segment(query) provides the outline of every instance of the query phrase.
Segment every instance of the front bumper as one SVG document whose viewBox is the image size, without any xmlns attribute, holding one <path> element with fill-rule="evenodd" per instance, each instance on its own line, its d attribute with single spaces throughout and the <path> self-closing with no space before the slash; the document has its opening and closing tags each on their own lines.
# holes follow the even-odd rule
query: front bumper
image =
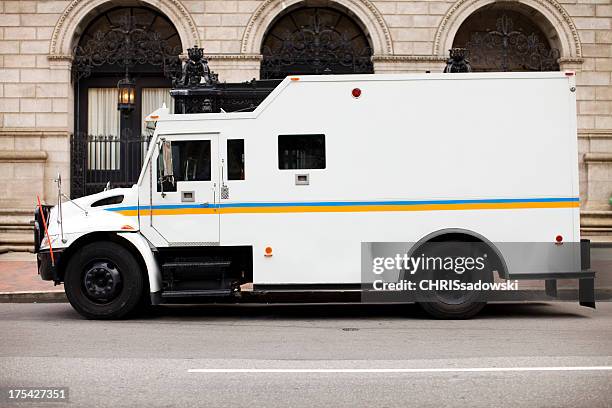
<svg viewBox="0 0 612 408">
<path fill-rule="evenodd" d="M 53 281 L 57 284 L 63 282 L 63 273 L 60 273 L 58 266 L 63 250 L 64 249 L 53 249 L 53 259 L 49 249 L 41 249 L 41 246 L 46 237 L 46 232 L 44 227 L 49 220 L 49 217 L 52 206 L 47 205 L 43 205 L 35 208 L 34 215 L 34 249 L 37 256 L 37 270 L 42 280 Z"/>
<path fill-rule="evenodd" d="M 37 254 L 37 265 L 38 273 L 41 277 L 42 280 L 53 281 L 57 284 L 63 282 L 64 277 L 62 272 L 58 267 L 61 257 L 63 253 L 63 249 L 53 249 L 53 262 L 52 260 L 50 251 L 47 249 L 45 250 L 39 250 Z"/>
</svg>

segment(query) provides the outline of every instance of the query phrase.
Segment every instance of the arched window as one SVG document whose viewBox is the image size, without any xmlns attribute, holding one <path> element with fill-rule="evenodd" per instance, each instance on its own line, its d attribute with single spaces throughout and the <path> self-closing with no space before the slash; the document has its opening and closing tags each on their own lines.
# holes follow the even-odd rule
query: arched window
<svg viewBox="0 0 612 408">
<path fill-rule="evenodd" d="M 373 73 L 372 52 L 368 36 L 348 12 L 329 7 L 300 7 L 282 15 L 271 25 L 264 38 L 261 51 L 263 55 L 261 74 L 261 79 L 281 79 L 288 75 L 313 74 Z"/>
<path fill-rule="evenodd" d="M 142 7 L 122 7 L 112 9 L 96 17 L 90 23 L 81 36 L 79 42 L 74 51 L 74 62 L 73 67 L 78 77 L 86 77 L 94 73 L 123 71 L 126 66 L 133 69 L 135 73 L 141 71 L 160 73 L 167 77 L 171 77 L 176 69 L 180 70 L 180 62 L 177 67 L 178 57 L 182 49 L 179 36 L 174 26 L 165 16 L 153 10 Z"/>
<path fill-rule="evenodd" d="M 474 71 L 554 71 L 559 70 L 559 62 L 560 52 L 555 46 L 556 32 L 547 21 L 534 10 L 523 8 L 505 3 L 495 3 L 480 9 L 466 19 L 460 27 L 453 41 L 453 48 L 467 48 L 467 57 Z"/>
<path fill-rule="evenodd" d="M 168 18 L 155 10 L 144 7 L 116 7 L 93 16 L 82 33 L 73 53 L 73 73 L 75 93 L 75 129 L 71 151 L 72 181 L 71 191 L 74 197 L 101 191 L 109 180 L 114 186 L 131 185 L 137 179 L 148 138 L 143 118 L 164 103 L 171 109 L 173 104 L 169 92 L 173 79 L 180 74 L 181 64 L 179 56 L 183 48 L 177 31 Z M 120 112 L 118 108 L 118 82 L 127 77 L 135 89 L 134 103 L 131 109 Z"/>
</svg>

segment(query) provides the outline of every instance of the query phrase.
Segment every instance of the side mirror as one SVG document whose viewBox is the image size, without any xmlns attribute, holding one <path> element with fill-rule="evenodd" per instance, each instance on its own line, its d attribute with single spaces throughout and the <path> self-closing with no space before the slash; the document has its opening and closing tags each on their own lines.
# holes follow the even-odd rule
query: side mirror
<svg viewBox="0 0 612 408">
<path fill-rule="evenodd" d="M 174 180 L 173 170 L 172 147 L 171 142 L 166 140 L 162 140 L 159 146 L 158 171 L 158 187 L 162 197 L 166 196 L 166 191 L 176 191 L 176 186 Z"/>
<path fill-rule="evenodd" d="M 173 177 L 173 169 L 172 150 L 171 141 L 164 140 L 161 145 L 162 167 L 162 176 L 166 178 Z"/>
</svg>

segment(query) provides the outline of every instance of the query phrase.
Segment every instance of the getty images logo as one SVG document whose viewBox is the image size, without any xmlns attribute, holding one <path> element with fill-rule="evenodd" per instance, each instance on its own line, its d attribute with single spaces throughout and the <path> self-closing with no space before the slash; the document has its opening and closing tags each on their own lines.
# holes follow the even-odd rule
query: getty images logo
<svg viewBox="0 0 612 408">
<path fill-rule="evenodd" d="M 372 272 L 377 275 L 380 275 L 387 271 L 396 271 L 403 270 L 413 275 L 420 271 L 434 270 L 439 271 L 453 271 L 460 275 L 466 272 L 477 271 L 482 271 L 485 267 L 485 262 L 487 258 L 487 253 L 477 257 L 461 256 L 448 256 L 444 257 L 440 256 L 426 256 L 424 253 L 416 257 L 405 254 L 397 254 L 393 257 L 377 257 L 372 259 Z"/>
</svg>

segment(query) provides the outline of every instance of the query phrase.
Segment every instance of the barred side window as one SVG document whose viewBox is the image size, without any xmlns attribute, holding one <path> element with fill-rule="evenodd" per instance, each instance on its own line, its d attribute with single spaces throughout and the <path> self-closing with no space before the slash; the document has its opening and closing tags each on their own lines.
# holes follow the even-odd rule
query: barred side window
<svg viewBox="0 0 612 408">
<path fill-rule="evenodd" d="M 245 170 L 244 147 L 244 139 L 228 139 L 227 142 L 227 149 L 228 171 L 228 180 L 245 180 Z"/>
<path fill-rule="evenodd" d="M 278 155 L 279 169 L 283 170 L 298 169 L 326 169 L 325 144 L 325 134 L 303 134 L 301 135 L 278 135 Z"/>
</svg>

